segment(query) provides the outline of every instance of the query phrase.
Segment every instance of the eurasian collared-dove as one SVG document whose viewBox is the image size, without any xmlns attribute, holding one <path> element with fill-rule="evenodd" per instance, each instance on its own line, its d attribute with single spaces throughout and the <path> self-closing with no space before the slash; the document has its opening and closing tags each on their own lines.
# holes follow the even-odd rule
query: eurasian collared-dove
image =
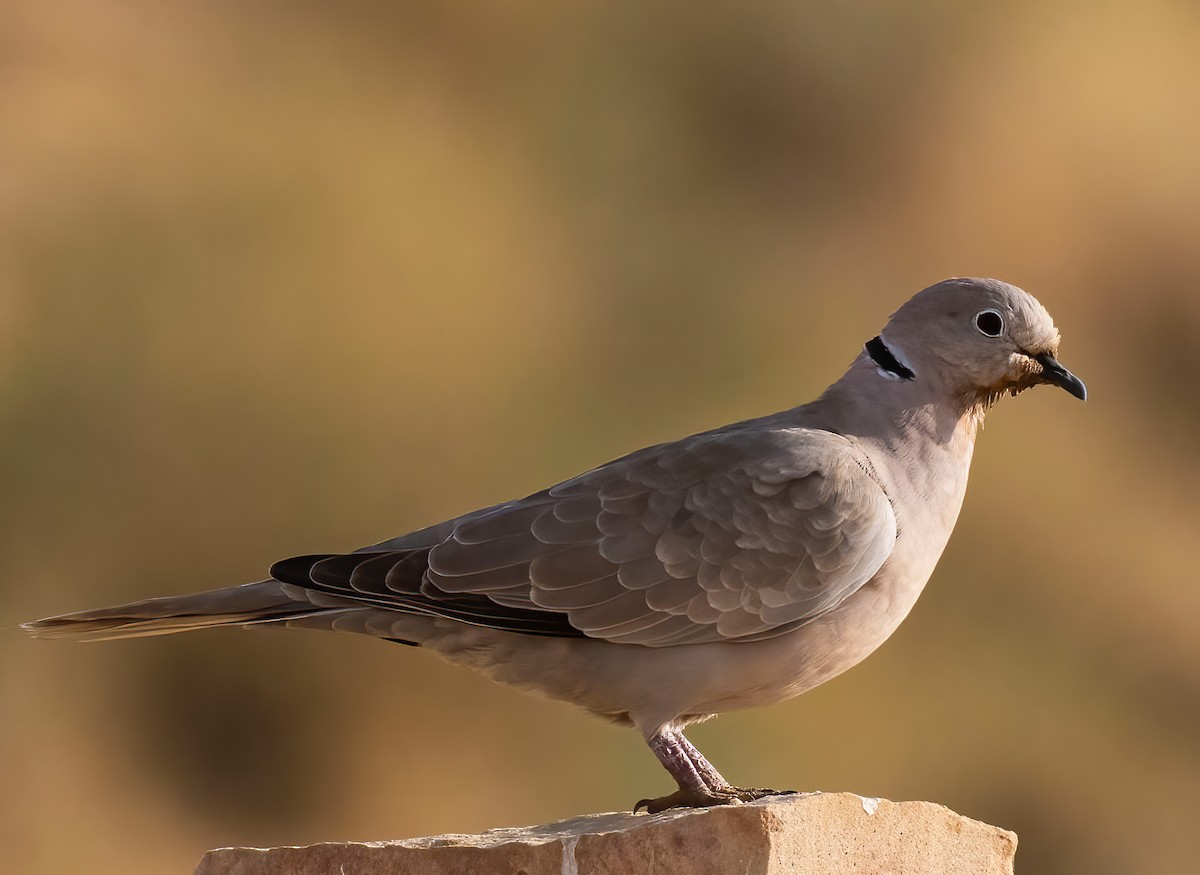
<svg viewBox="0 0 1200 875">
<path fill-rule="evenodd" d="M 813 403 L 640 450 L 545 490 L 349 553 L 304 556 L 275 563 L 269 581 L 49 618 L 25 626 L 33 635 L 94 640 L 169 633 L 211 626 L 266 623 L 357 632 L 424 647 L 498 681 L 575 703 L 596 715 L 636 727 L 680 787 L 673 795 L 638 803 L 651 811 L 750 800 L 774 791 L 736 789 L 683 737 L 683 727 L 721 712 L 771 703 L 805 692 L 860 662 L 890 635 L 911 609 L 948 541 L 963 500 L 975 437 L 985 413 L 998 397 L 1047 382 L 1085 399 L 1084 384 L 1056 361 L 1060 335 L 1043 306 L 1019 288 L 991 279 L 953 279 L 925 289 L 901 307 L 837 382 Z"/>
</svg>

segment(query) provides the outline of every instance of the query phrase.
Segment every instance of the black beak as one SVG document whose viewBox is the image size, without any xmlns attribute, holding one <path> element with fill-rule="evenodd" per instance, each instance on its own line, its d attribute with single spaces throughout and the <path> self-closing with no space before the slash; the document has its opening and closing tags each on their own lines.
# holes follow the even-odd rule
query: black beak
<svg viewBox="0 0 1200 875">
<path fill-rule="evenodd" d="M 1046 382 L 1058 386 L 1080 400 L 1086 400 L 1087 392 L 1085 383 L 1063 366 L 1050 353 L 1044 353 L 1032 357 L 1043 367 L 1042 379 Z"/>
</svg>

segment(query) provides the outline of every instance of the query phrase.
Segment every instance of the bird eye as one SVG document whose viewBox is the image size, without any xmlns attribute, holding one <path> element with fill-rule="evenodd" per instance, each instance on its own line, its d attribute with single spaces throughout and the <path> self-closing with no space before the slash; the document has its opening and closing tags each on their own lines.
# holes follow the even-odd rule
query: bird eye
<svg viewBox="0 0 1200 875">
<path fill-rule="evenodd" d="M 1002 315 L 997 311 L 993 309 L 988 309 L 982 311 L 975 316 L 975 324 L 978 330 L 987 337 L 999 337 L 1004 331 L 1004 321 Z"/>
</svg>

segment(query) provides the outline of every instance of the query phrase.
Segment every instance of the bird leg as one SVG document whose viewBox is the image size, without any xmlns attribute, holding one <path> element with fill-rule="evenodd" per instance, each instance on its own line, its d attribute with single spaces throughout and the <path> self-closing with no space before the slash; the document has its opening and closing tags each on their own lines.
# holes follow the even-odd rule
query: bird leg
<svg viewBox="0 0 1200 875">
<path fill-rule="evenodd" d="M 736 790 L 681 732 L 676 731 L 675 735 L 684 753 L 710 790 Z"/>
<path fill-rule="evenodd" d="M 640 800 L 634 807 L 635 812 L 645 807 L 649 814 L 654 814 L 675 807 L 705 807 L 746 802 L 779 792 L 774 790 L 737 788 L 727 782 L 720 774 L 678 730 L 667 727 L 648 739 L 648 745 L 662 764 L 676 781 L 679 790 L 661 798 Z"/>
<path fill-rule="evenodd" d="M 676 737 L 696 770 L 702 777 L 710 790 L 736 795 L 740 801 L 751 801 L 768 796 L 793 794 L 797 792 L 793 790 L 779 790 L 767 788 L 739 788 L 731 785 L 686 737 L 681 732 L 676 731 Z"/>
<path fill-rule="evenodd" d="M 676 792 L 663 797 L 640 800 L 634 807 L 635 812 L 644 807 L 651 815 L 674 807 L 703 807 L 740 802 L 734 794 L 710 787 L 703 773 L 692 760 L 681 741 L 682 735 L 675 730 L 668 728 L 657 733 L 648 740 L 649 747 L 662 764 L 675 780 L 679 788 Z M 706 763 L 710 772 L 720 778 L 719 773 Z"/>
</svg>

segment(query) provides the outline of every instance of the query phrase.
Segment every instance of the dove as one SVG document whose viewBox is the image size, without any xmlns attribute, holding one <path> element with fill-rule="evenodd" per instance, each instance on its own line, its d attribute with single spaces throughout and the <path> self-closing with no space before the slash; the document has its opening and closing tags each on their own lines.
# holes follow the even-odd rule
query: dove
<svg viewBox="0 0 1200 875">
<path fill-rule="evenodd" d="M 833 384 L 813 402 L 639 450 L 543 490 L 348 553 L 319 553 L 277 561 L 265 581 L 52 617 L 24 625 L 33 636 L 94 640 L 164 634 L 210 627 L 267 625 L 353 632 L 424 648 L 506 685 L 578 705 L 590 713 L 637 730 L 678 786 L 676 792 L 636 804 L 650 812 L 751 801 L 778 791 L 732 786 L 684 736 L 685 727 L 721 713 L 775 703 L 803 693 L 846 671 L 877 649 L 906 617 L 932 574 L 960 514 L 977 433 L 987 412 L 1000 397 L 1046 383 L 1085 400 L 1085 384 L 1057 361 L 1060 335 L 1046 309 L 1027 292 L 998 280 L 958 278 L 927 287 L 901 306 Z"/>
</svg>

